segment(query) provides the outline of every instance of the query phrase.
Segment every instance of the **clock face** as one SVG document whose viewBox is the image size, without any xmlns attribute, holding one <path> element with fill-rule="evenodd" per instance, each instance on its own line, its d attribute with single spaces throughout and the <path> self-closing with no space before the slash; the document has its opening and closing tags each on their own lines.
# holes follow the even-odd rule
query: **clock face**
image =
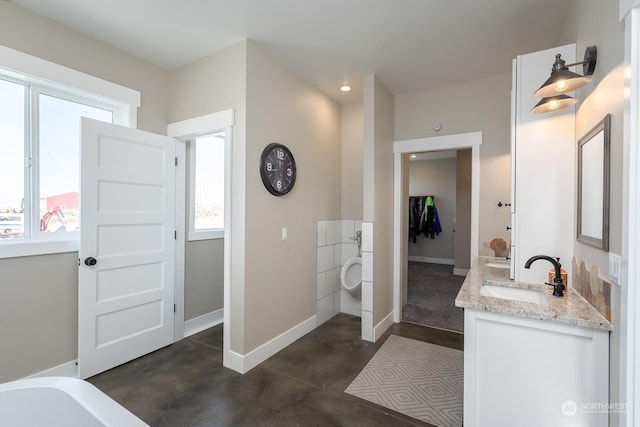
<svg viewBox="0 0 640 427">
<path fill-rule="evenodd" d="M 271 143 L 263 151 L 260 162 L 260 172 L 263 183 L 268 191 L 275 196 L 281 196 L 286 194 L 293 188 L 296 178 L 296 164 L 291 152 L 286 146 L 276 143 Z"/>
</svg>

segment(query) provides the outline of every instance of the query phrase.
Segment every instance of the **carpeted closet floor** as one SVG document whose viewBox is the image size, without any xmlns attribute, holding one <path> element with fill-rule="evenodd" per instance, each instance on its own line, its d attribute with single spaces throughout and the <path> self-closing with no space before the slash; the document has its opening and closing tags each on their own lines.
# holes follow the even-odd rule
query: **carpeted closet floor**
<svg viewBox="0 0 640 427">
<path fill-rule="evenodd" d="M 463 309 L 455 306 L 455 298 L 466 277 L 453 275 L 453 266 L 447 265 L 413 262 L 408 262 L 408 304 L 404 307 L 402 320 L 455 331 L 463 332 L 464 322 Z"/>
</svg>

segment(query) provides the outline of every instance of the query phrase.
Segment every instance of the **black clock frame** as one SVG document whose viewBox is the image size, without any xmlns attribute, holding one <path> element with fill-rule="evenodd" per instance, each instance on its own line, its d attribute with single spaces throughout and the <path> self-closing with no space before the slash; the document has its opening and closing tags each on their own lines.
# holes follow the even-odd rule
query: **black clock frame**
<svg viewBox="0 0 640 427">
<path fill-rule="evenodd" d="M 265 187 L 272 195 L 280 197 L 290 192 L 295 185 L 297 172 L 296 163 L 294 157 L 289 148 L 282 144 L 278 143 L 271 143 L 266 146 L 262 153 L 260 161 L 260 173 L 262 181 Z M 285 154 L 285 162 L 290 159 L 292 174 L 290 182 L 281 190 L 276 189 L 270 179 L 270 174 L 272 171 L 267 171 L 267 161 L 274 151 L 276 149 L 281 149 Z"/>
</svg>

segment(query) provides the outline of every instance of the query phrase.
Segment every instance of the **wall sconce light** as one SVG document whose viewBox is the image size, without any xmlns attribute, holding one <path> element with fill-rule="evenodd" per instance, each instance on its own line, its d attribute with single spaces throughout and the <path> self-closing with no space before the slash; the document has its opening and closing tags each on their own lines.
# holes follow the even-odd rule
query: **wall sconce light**
<svg viewBox="0 0 640 427">
<path fill-rule="evenodd" d="M 596 46 L 591 46 L 586 49 L 583 61 L 567 65 L 558 53 L 552 68 L 551 75 L 538 90 L 534 91 L 535 96 L 544 98 L 537 105 L 530 110 L 533 113 L 540 113 L 554 111 L 577 103 L 577 99 L 571 97 L 564 94 L 580 88 L 586 85 L 591 81 L 595 68 L 597 56 L 597 50 Z M 576 65 L 583 65 L 584 76 L 570 71 L 568 67 Z"/>
<path fill-rule="evenodd" d="M 579 101 L 577 99 L 567 95 L 562 94 L 550 97 L 546 97 L 540 100 L 538 104 L 529 111 L 535 113 L 541 113 L 550 112 L 570 106 L 575 104 Z"/>
</svg>

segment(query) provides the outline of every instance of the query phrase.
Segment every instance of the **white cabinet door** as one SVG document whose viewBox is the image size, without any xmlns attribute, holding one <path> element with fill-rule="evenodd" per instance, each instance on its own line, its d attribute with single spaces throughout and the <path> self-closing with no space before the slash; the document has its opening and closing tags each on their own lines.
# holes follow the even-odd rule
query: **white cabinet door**
<svg viewBox="0 0 640 427">
<path fill-rule="evenodd" d="M 464 360 L 464 427 L 518 426 L 523 427 L 558 426 L 576 427 L 581 426 L 608 426 L 608 412 L 595 410 L 593 404 L 606 404 L 608 400 L 609 331 L 594 329 L 465 309 Z"/>
<path fill-rule="evenodd" d="M 79 277 L 79 329 L 78 368 L 80 378 L 86 378 L 172 343 L 174 335 L 174 270 L 175 196 L 175 139 L 88 119 L 82 120 L 81 171 L 81 235 Z"/>
</svg>

